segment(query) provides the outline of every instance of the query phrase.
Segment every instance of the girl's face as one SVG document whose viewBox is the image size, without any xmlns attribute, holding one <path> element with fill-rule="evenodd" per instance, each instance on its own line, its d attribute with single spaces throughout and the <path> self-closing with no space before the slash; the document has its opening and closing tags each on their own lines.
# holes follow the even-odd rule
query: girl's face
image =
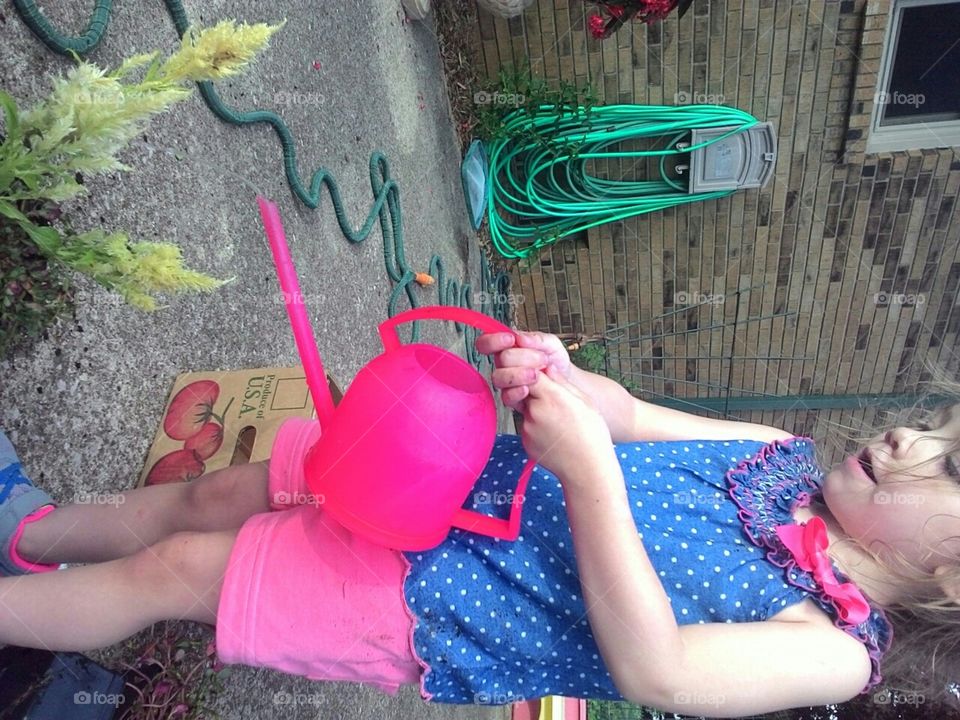
<svg viewBox="0 0 960 720">
<path fill-rule="evenodd" d="M 931 571 L 939 565 L 957 561 L 960 554 L 960 453 L 947 454 L 955 450 L 960 433 L 960 404 L 943 408 L 935 413 L 928 424 L 919 424 L 916 428 L 898 427 L 871 440 L 861 452 L 848 458 L 829 472 L 824 478 L 823 497 L 831 513 L 843 530 L 863 545 L 887 557 L 885 545 L 897 550 L 912 564 Z"/>
</svg>

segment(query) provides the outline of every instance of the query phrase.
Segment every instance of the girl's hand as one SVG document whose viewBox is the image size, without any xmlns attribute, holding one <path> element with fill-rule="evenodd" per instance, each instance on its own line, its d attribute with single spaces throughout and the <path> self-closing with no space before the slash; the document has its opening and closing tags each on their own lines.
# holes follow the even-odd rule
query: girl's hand
<svg viewBox="0 0 960 720">
<path fill-rule="evenodd" d="M 561 340 L 554 334 L 516 331 L 516 336 L 506 333 L 485 333 L 478 337 L 476 343 L 477 350 L 484 354 L 493 354 L 496 369 L 491 374 L 494 387 L 501 390 L 501 397 L 504 405 L 515 410 L 522 410 L 522 403 L 529 393 L 529 386 L 537 381 L 541 369 L 552 367 L 557 370 L 562 378 L 571 381 L 573 374 L 573 365 Z"/>
<path fill-rule="evenodd" d="M 596 466 L 611 452 L 612 442 L 608 427 L 593 400 L 565 378 L 553 367 L 548 367 L 535 384 L 529 386 L 529 397 L 524 405 L 521 439 L 528 456 L 564 481 L 574 475 L 582 475 L 582 469 Z"/>
</svg>

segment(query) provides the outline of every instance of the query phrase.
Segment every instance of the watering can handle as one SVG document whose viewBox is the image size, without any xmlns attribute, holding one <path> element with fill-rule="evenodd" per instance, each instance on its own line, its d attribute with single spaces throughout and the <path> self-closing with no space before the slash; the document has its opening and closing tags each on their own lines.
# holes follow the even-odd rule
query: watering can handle
<svg viewBox="0 0 960 720">
<path fill-rule="evenodd" d="M 433 319 L 450 320 L 473 326 L 485 332 L 508 332 L 514 334 L 512 329 L 482 313 L 465 308 L 446 306 L 427 306 L 409 310 L 398 314 L 380 324 L 379 330 L 385 351 L 395 350 L 402 345 L 396 327 L 403 322 Z M 450 523 L 455 527 L 480 534 L 505 540 L 515 540 L 519 536 L 522 506 L 526 487 L 536 463 L 531 459 L 524 468 L 511 501 L 511 509 L 508 519 L 495 518 L 475 511 L 458 508 Z"/>
<path fill-rule="evenodd" d="M 510 504 L 511 508 L 508 519 L 495 518 L 475 511 L 458 508 L 452 519 L 451 525 L 460 529 L 513 542 L 519 536 L 522 507 L 525 499 L 524 495 L 528 481 L 537 463 L 533 460 L 528 460 L 518 482 L 517 487 Z"/>
<path fill-rule="evenodd" d="M 380 324 L 379 331 L 385 351 L 395 350 L 401 346 L 397 325 L 407 322 L 432 319 L 449 320 L 469 325 L 487 332 L 504 332 L 515 333 L 512 329 L 482 313 L 465 308 L 446 306 L 427 306 L 419 308 L 415 308 L 398 314 Z"/>
</svg>

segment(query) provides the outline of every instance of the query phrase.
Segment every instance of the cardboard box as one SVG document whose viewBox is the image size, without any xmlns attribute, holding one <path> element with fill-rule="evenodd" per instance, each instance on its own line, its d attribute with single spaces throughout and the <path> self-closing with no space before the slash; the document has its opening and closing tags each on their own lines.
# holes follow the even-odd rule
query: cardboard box
<svg viewBox="0 0 960 720">
<path fill-rule="evenodd" d="M 316 418 L 315 409 L 302 367 L 291 368 L 264 368 L 223 372 L 205 372 L 183 373 L 177 377 L 137 486 L 192 480 L 211 471 L 234 465 L 265 460 L 270 456 L 274 438 L 282 422 L 292 417 Z M 327 379 L 334 404 L 338 404 L 343 394 L 328 373 Z"/>
</svg>

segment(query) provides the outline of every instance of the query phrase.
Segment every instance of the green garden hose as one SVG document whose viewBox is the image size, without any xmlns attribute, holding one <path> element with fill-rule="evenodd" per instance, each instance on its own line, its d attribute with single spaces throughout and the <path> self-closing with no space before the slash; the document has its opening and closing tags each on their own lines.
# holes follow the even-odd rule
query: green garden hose
<svg viewBox="0 0 960 720">
<path fill-rule="evenodd" d="M 297 197 L 309 208 L 315 209 L 319 206 L 321 187 L 327 188 L 341 232 L 352 243 L 362 242 L 370 235 L 375 220 L 379 217 L 384 243 L 384 258 L 389 278 L 396 283 L 388 303 L 388 317 L 395 315 L 400 294 L 406 291 L 412 309 L 418 307 L 418 297 L 413 287 L 416 273 L 405 260 L 402 220 L 398 185 L 390 175 L 389 163 L 381 151 L 372 152 L 369 163 L 370 179 L 375 201 L 362 226 L 355 231 L 346 216 L 336 180 L 325 168 L 318 168 L 310 178 L 309 189 L 305 185 L 298 171 L 293 136 L 281 117 L 270 111 L 237 112 L 224 104 L 211 82 L 199 82 L 198 86 L 204 102 L 217 117 L 228 123 L 240 126 L 261 123 L 268 123 L 279 137 L 282 147 L 284 168 L 288 182 Z M 66 36 L 56 31 L 41 13 L 33 0 L 13 0 L 14 7 L 28 28 L 52 51 L 67 56 L 87 54 L 99 44 L 106 30 L 112 9 L 112 0 L 97 0 L 85 33 L 78 37 Z M 501 269 L 494 277 L 485 257 L 481 257 L 481 311 L 509 326 L 509 304 L 501 301 L 509 295 L 509 275 Z M 441 257 L 434 253 L 427 272 L 435 278 L 439 297 L 437 304 L 474 308 L 470 283 L 462 285 L 453 279 L 447 280 Z M 180 38 L 190 26 L 180 0 L 163 0 Z M 475 349 L 476 330 L 455 322 L 457 332 L 467 331 L 464 337 L 468 360 L 475 365 L 487 358 Z M 419 339 L 419 320 L 412 324 L 412 343 Z"/>
<path fill-rule="evenodd" d="M 668 158 L 682 156 L 757 125 L 757 119 L 739 109 L 713 105 L 667 106 L 621 105 L 566 109 L 544 104 L 533 112 L 521 108 L 506 116 L 500 138 L 489 144 L 491 187 L 487 207 L 493 244 L 505 258 L 523 258 L 569 235 L 610 222 L 687 203 L 728 196 L 733 190 L 692 193 L 667 174 L 664 164 Z M 643 180 L 609 180 L 590 174 L 587 168 L 589 160 L 659 158 L 659 178 Z M 698 145 L 680 148 L 676 145 L 695 128 L 729 127 L 733 129 Z M 639 139 L 671 138 L 660 149 L 624 150 L 622 144 Z"/>
</svg>

